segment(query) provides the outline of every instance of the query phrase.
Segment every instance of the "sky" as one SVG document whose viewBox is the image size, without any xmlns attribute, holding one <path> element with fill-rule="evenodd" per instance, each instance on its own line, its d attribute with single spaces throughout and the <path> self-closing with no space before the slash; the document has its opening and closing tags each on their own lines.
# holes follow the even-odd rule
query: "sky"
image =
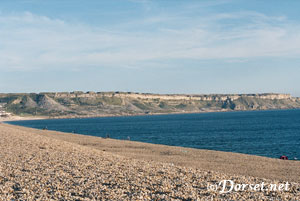
<svg viewBox="0 0 300 201">
<path fill-rule="evenodd" d="M 296 0 L 171 0 L 9 0 L 0 0 L 0 93 L 17 92 L 75 91 L 124 91 L 154 93 L 212 94 L 216 93 L 288 93 L 300 97 L 300 1 Z"/>
</svg>

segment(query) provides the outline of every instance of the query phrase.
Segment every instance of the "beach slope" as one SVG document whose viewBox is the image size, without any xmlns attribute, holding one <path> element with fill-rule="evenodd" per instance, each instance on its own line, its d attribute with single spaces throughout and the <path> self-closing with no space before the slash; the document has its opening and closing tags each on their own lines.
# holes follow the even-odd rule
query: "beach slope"
<svg viewBox="0 0 300 201">
<path fill-rule="evenodd" d="M 196 150 L 158 145 L 153 145 L 142 143 L 99 138 L 51 131 L 43 131 L 4 124 L 0 126 L 0 145 L 1 149 L 0 156 L 0 200 L 7 200 L 15 199 L 24 200 L 114 200 L 192 200 L 231 199 L 236 200 L 240 199 L 259 200 L 274 198 L 285 200 L 297 200 L 300 196 L 298 181 L 299 175 L 299 161 L 286 161 L 246 155 L 200 150 L 193 155 Z M 288 181 L 291 185 L 288 191 L 275 192 L 267 191 L 253 191 L 249 190 L 224 194 L 207 189 L 208 184 L 213 184 L 223 180 L 231 180 L 239 184 L 272 183 L 278 184 Z M 238 171 L 238 167 L 250 165 L 250 163 L 256 163 L 257 168 L 262 164 L 262 170 L 267 167 L 265 174 L 254 176 L 256 171 Z M 232 163 L 232 168 L 236 167 L 236 171 L 227 171 L 216 166 L 222 166 L 227 160 L 227 166 Z M 276 171 L 286 171 L 277 178 L 269 172 L 272 167 Z M 239 160 L 246 160 L 240 164 L 233 157 L 237 156 Z M 171 155 L 177 151 L 183 153 L 176 156 Z M 205 159 L 214 156 L 205 163 Z"/>
</svg>

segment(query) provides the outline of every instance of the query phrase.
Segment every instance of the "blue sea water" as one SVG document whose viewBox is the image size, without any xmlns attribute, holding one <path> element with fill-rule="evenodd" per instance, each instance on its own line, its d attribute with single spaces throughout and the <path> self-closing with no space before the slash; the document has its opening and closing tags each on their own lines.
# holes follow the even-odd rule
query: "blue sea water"
<svg viewBox="0 0 300 201">
<path fill-rule="evenodd" d="M 291 159 L 300 158 L 300 110 L 274 110 L 270 111 L 253 111 L 186 114 L 157 115 L 145 116 L 109 117 L 94 118 L 72 119 L 31 120 L 27 121 L 16 121 L 7 123 L 41 129 L 46 127 L 50 130 L 69 132 L 73 132 L 88 135 L 104 137 L 108 134 L 111 138 L 120 139 L 127 139 L 129 135 L 131 140 L 159 144 L 214 150 L 243 153 L 263 156 L 277 158 L 282 155 L 286 155 Z"/>
</svg>

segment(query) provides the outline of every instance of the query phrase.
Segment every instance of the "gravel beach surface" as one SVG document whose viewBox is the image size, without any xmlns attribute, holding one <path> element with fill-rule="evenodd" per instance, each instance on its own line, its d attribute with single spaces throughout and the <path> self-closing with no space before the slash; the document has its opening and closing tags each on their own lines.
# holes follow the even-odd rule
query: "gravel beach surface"
<svg viewBox="0 0 300 201">
<path fill-rule="evenodd" d="M 34 129 L 28 129 L 4 124 L 0 124 L 0 145 L 1 149 L 0 156 L 0 200 L 300 200 L 299 177 L 292 180 L 277 180 L 238 174 L 231 174 L 203 169 L 196 166 L 179 165 L 168 161 L 162 162 L 161 160 L 153 161 L 132 155 L 128 156 L 110 152 L 97 148 L 81 145 L 77 143 L 45 135 L 40 131 L 33 132 Z M 237 184 L 258 184 L 263 183 L 267 186 L 271 184 L 282 184 L 289 182 L 289 190 L 275 191 L 268 190 L 260 191 L 248 189 L 241 191 L 222 194 L 218 191 L 208 189 L 208 187 L 223 180 L 231 180 Z M 89 137 L 82 136 L 82 140 Z M 77 137 L 70 135 L 69 138 Z"/>
</svg>

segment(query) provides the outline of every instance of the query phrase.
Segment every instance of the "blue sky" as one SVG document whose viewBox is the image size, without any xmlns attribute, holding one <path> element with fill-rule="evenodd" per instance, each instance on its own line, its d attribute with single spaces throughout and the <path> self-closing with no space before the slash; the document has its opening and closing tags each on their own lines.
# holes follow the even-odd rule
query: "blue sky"
<svg viewBox="0 0 300 201">
<path fill-rule="evenodd" d="M 171 0 L 70 0 L 0 0 L 0 92 L 28 92 L 88 90 L 97 91 L 123 91 L 165 93 L 260 93 L 267 92 L 290 93 L 295 96 L 300 96 L 300 1 L 296 0 L 283 1 L 279 0 L 199 0 L 195 1 Z"/>
</svg>

